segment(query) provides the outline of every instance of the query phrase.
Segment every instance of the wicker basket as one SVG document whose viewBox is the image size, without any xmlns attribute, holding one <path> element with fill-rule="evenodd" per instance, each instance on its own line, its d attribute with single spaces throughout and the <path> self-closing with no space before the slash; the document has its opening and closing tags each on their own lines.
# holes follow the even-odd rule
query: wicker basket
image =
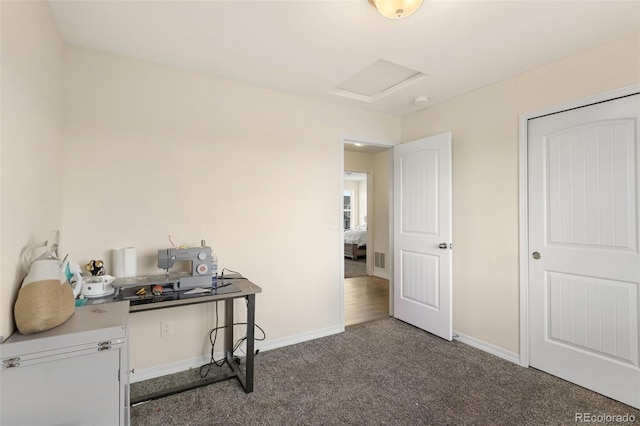
<svg viewBox="0 0 640 426">
<path fill-rule="evenodd" d="M 58 280 L 42 280 L 23 285 L 19 291 L 17 300 L 14 307 L 14 314 L 17 328 L 21 334 L 33 334 L 51 329 L 65 322 L 73 313 L 75 309 L 75 299 L 72 288 L 69 283 Z"/>
</svg>

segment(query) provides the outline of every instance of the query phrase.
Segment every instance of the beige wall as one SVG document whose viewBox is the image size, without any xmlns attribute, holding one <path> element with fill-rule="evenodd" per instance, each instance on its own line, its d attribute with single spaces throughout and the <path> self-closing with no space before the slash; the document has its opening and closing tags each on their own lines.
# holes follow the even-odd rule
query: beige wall
<svg viewBox="0 0 640 426">
<path fill-rule="evenodd" d="M 374 236 L 375 252 L 385 253 L 385 268 L 374 268 L 374 274 L 389 279 L 391 258 L 389 234 L 391 227 L 389 213 L 390 208 L 389 189 L 389 170 L 390 158 L 392 151 L 387 151 L 373 155 L 374 185 L 374 226 L 376 231 Z"/>
<path fill-rule="evenodd" d="M 340 309 L 338 292 L 340 203 L 339 199 L 340 135 L 348 134 L 382 140 L 410 140 L 447 131 L 453 131 L 454 195 L 454 327 L 457 331 L 514 352 L 518 352 L 518 114 L 640 81 L 639 35 L 635 34 L 442 103 L 403 118 L 368 112 L 302 97 L 252 87 L 204 75 L 75 48 L 65 50 L 45 2 L 1 2 L 2 43 L 0 173 L 0 332 L 5 338 L 14 330 L 12 306 L 20 284 L 19 250 L 46 237 L 50 229 L 62 228 L 62 251 L 82 263 L 97 257 L 110 261 L 110 250 L 130 245 L 139 248 L 139 273 L 155 272 L 156 249 L 167 246 L 167 233 L 179 244 L 197 244 L 204 238 L 219 255 L 220 265 L 239 271 L 262 286 L 265 292 L 258 296 L 257 319 L 272 343 L 337 330 Z M 201 356 L 208 352 L 207 330 L 213 324 L 214 308 L 199 306 L 131 315 L 132 367 L 139 370 Z M 388 231 L 378 231 L 378 220 L 388 222 L 388 206 L 375 208 L 375 247 L 388 247 Z M 379 178 L 388 169 L 388 154 L 378 154 L 368 164 Z M 159 338 L 161 319 L 175 321 L 175 336 Z M 294 176 L 305 176 L 299 191 L 289 189 Z M 389 178 L 375 179 L 376 192 Z M 388 186 L 375 198 L 388 197 Z"/>
<path fill-rule="evenodd" d="M 640 34 L 634 34 L 579 54 L 452 99 L 403 118 L 403 142 L 449 131 L 453 133 L 453 303 L 454 329 L 459 332 L 515 353 L 519 353 L 518 200 L 518 114 L 640 82 Z"/>
<path fill-rule="evenodd" d="M 357 225 L 366 224 L 367 212 L 367 206 L 368 200 L 367 194 L 368 190 L 367 185 L 367 180 L 357 181 L 358 199 L 358 204 Z"/>
<path fill-rule="evenodd" d="M 379 139 L 400 140 L 400 118 L 341 106 L 305 97 L 253 87 L 199 73 L 188 72 L 77 48 L 67 49 L 63 184 L 64 190 L 63 229 L 73 257 L 82 263 L 95 258 L 105 259 L 110 270 L 110 250 L 132 245 L 138 249 L 138 273 L 157 273 L 157 250 L 168 246 L 167 234 L 177 244 L 196 245 L 204 238 L 218 254 L 219 266 L 239 271 L 265 290 L 258 296 L 256 318 L 271 342 L 320 331 L 339 331 L 340 306 L 339 279 L 340 170 L 341 134 L 356 134 Z M 197 306 L 131 315 L 131 365 L 138 370 L 197 357 L 209 352 L 207 331 L 213 326 L 213 307 Z M 160 337 L 160 320 L 174 320 L 175 336 Z"/>
<path fill-rule="evenodd" d="M 6 339 L 14 330 L 13 307 L 23 276 L 19 263 L 21 250 L 33 243 L 46 240 L 50 230 L 61 228 L 62 192 L 62 133 L 61 109 L 62 95 L 63 43 L 45 2 L 24 2 L 0 1 L 2 62 L 0 85 L 1 94 L 0 179 L 0 335 Z M 63 233 L 61 243 L 61 257 L 68 242 Z"/>
<path fill-rule="evenodd" d="M 362 153 L 350 151 L 344 151 L 344 167 L 345 171 L 364 172 L 373 172 L 373 154 Z"/>
</svg>

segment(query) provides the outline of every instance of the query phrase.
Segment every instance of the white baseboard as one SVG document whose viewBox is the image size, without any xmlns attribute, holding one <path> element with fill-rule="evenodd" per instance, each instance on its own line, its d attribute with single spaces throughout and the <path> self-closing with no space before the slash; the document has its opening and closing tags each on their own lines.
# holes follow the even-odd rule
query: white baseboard
<svg viewBox="0 0 640 426">
<path fill-rule="evenodd" d="M 454 330 L 454 339 L 466 344 L 494 355 L 506 360 L 514 363 L 520 365 L 520 358 L 519 354 L 514 353 L 475 338 L 465 335 Z"/>
<path fill-rule="evenodd" d="M 340 326 L 333 326 L 320 329 L 281 338 L 263 341 L 264 342 L 256 342 L 256 348 L 265 351 L 304 342 L 307 341 L 340 333 L 344 331 L 344 328 L 340 328 Z"/>
<path fill-rule="evenodd" d="M 210 361 L 210 355 L 208 354 L 203 356 L 152 367 L 136 370 L 130 374 L 130 383 L 134 383 L 176 373 L 194 368 L 198 368 Z M 266 351 L 299 343 L 343 332 L 345 329 L 336 326 L 326 328 L 298 334 L 276 339 L 255 342 L 255 349 L 262 351 Z M 213 354 L 216 360 L 223 359 L 223 352 Z M 244 345 L 240 347 L 241 353 L 247 349 Z"/>
<path fill-rule="evenodd" d="M 378 268 L 374 267 L 373 273 L 373 277 L 374 276 L 385 279 L 389 280 L 389 272 L 385 269 Z"/>
<path fill-rule="evenodd" d="M 143 381 L 167 375 L 176 373 L 194 368 L 198 368 L 206 363 L 208 363 L 210 359 L 210 355 L 203 356 L 161 365 L 143 369 L 136 369 L 130 373 L 129 380 L 130 378 L 130 383 L 134 383 Z M 223 358 L 223 353 L 218 353 L 214 355 L 216 360 Z"/>
</svg>

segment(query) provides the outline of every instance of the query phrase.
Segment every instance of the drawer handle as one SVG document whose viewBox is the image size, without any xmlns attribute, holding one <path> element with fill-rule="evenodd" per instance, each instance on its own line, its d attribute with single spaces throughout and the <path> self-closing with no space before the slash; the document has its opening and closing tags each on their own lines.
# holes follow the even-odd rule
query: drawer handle
<svg viewBox="0 0 640 426">
<path fill-rule="evenodd" d="M 2 369 L 3 369 L 21 366 L 19 365 L 21 364 L 17 361 L 20 361 L 20 357 L 11 357 L 13 358 L 9 358 L 2 360 Z"/>
</svg>

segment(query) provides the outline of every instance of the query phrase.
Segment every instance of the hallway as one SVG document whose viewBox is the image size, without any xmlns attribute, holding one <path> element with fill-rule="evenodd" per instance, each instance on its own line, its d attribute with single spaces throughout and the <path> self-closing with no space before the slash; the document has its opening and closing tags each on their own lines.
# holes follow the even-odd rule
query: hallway
<svg viewBox="0 0 640 426">
<path fill-rule="evenodd" d="M 344 280 L 345 296 L 345 326 L 357 324 L 389 317 L 389 281 L 382 278 L 371 276 L 361 276 L 353 278 L 347 278 Z"/>
</svg>

